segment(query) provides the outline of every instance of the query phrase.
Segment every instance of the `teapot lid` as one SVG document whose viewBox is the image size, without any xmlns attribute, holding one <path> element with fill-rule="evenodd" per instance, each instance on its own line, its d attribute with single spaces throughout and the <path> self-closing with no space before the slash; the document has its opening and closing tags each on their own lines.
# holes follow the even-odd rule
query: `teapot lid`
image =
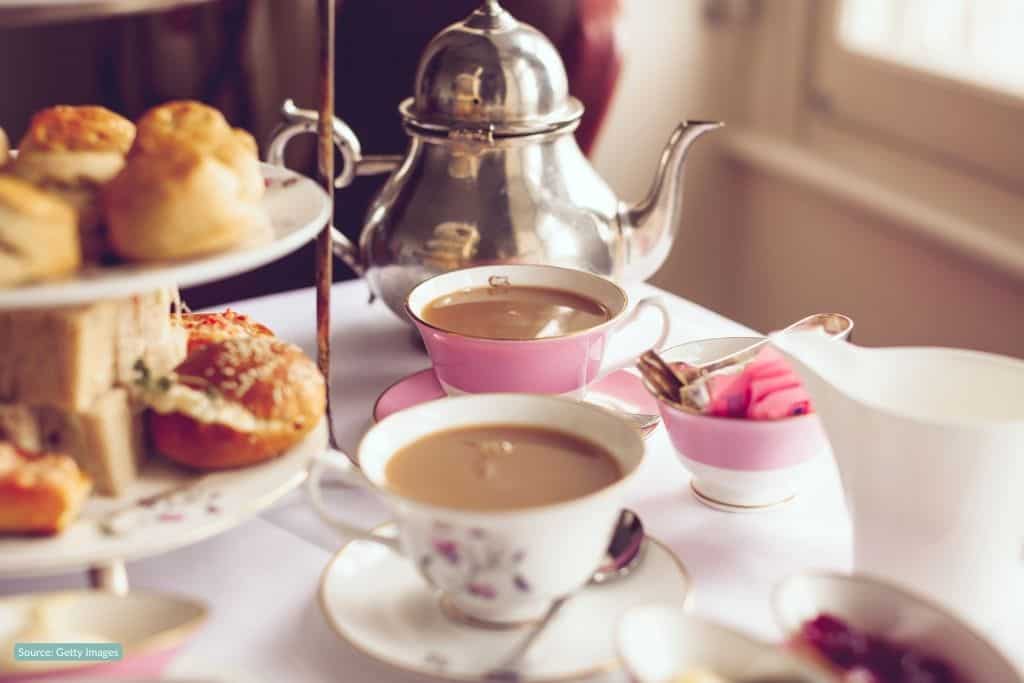
<svg viewBox="0 0 1024 683">
<path fill-rule="evenodd" d="M 517 20 L 494 0 L 487 0 L 465 20 L 447 27 L 432 39 L 420 60 L 416 75 L 414 95 L 401 103 L 400 110 L 406 123 L 427 133 L 452 134 L 457 131 L 504 137 L 547 132 L 575 123 L 583 113 L 583 103 L 569 95 L 567 75 L 561 59 L 553 44 L 537 29 Z"/>
</svg>

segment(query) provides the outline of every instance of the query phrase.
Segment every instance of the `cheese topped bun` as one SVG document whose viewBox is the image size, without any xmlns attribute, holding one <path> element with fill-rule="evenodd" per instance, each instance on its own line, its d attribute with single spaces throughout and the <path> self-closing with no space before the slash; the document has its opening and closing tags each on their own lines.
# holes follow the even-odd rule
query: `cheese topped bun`
<svg viewBox="0 0 1024 683">
<path fill-rule="evenodd" d="M 263 337 L 274 337 L 273 331 L 243 314 L 228 309 L 221 313 L 185 313 L 180 316 L 180 323 L 188 333 L 188 352 L 190 353 L 207 344 L 242 337 L 256 336 Z"/>
<path fill-rule="evenodd" d="M 152 408 L 148 421 L 154 444 L 159 451 L 172 460 L 197 469 L 207 470 L 239 467 L 258 463 L 279 455 L 299 442 L 319 423 L 324 414 L 326 401 L 324 380 L 316 366 L 298 347 L 280 340 L 264 337 L 242 337 L 207 344 L 194 351 L 177 369 L 172 377 L 157 380 L 144 392 L 143 401 Z"/>
</svg>

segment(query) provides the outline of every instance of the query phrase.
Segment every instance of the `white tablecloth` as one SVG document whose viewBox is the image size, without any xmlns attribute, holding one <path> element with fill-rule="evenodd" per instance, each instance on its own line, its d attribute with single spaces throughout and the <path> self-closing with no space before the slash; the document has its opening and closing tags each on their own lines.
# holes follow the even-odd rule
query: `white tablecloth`
<svg viewBox="0 0 1024 683">
<path fill-rule="evenodd" d="M 343 539 L 317 521 L 298 491 L 258 518 L 220 536 L 183 550 L 128 565 L 132 586 L 190 594 L 206 600 L 212 607 L 211 621 L 184 654 L 177 670 L 237 672 L 240 679 L 264 682 L 383 681 L 405 682 L 415 679 L 367 659 L 334 637 L 320 613 L 316 596 L 320 574 Z M 697 503 L 688 490 L 688 475 L 678 461 L 662 427 L 648 439 L 649 453 L 632 493 L 631 506 L 640 513 L 648 532 L 668 544 L 686 565 L 695 583 L 694 611 L 766 638 L 778 638 L 768 601 L 774 584 L 791 573 L 812 568 L 848 570 L 850 562 L 850 531 L 836 472 L 829 458 L 820 459 L 814 481 L 794 502 L 775 510 L 737 515 L 713 511 Z M 366 284 L 356 281 L 334 286 L 331 388 L 337 434 L 344 448 L 353 448 L 370 423 L 370 410 L 377 395 L 399 378 L 430 366 L 425 352 L 414 343 L 413 332 L 379 303 L 368 306 Z M 234 303 L 231 307 L 253 316 L 315 356 L 315 299 L 312 289 Z M 680 298 L 664 294 L 674 319 L 670 343 L 709 337 L 750 334 L 750 330 Z M 0 582 L 0 594 L 85 585 L 84 576 Z M 384 511 L 363 493 L 343 492 L 353 519 L 368 526 L 385 519 Z M 653 337 L 653 330 L 640 328 L 631 339 L 638 344 Z M 629 293 L 636 298 L 659 292 L 643 284 Z M 625 680 L 618 673 L 609 680 Z"/>
</svg>

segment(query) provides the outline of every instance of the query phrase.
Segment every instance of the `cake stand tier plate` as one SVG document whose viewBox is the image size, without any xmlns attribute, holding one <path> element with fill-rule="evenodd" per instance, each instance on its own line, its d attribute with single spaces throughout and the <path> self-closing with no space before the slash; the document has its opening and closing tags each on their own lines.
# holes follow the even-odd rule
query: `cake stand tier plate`
<svg viewBox="0 0 1024 683">
<path fill-rule="evenodd" d="M 60 574 L 158 555 L 192 544 L 231 529 L 248 520 L 296 488 L 305 480 L 311 458 L 327 447 L 327 424 L 323 420 L 304 440 L 276 459 L 251 467 L 211 473 L 199 473 L 179 467 L 153 453 L 141 470 L 140 477 L 119 497 L 92 496 L 86 503 L 79 518 L 58 537 L 0 537 L 0 579 Z"/>
</svg>

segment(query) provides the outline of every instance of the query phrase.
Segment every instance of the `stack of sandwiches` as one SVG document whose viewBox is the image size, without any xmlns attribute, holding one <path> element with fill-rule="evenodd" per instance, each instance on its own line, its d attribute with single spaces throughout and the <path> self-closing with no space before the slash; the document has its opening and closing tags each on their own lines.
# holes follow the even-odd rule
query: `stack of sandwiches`
<svg viewBox="0 0 1024 683">
<path fill-rule="evenodd" d="M 69 454 L 92 480 L 97 494 L 118 495 L 134 480 L 145 451 L 142 429 L 142 406 L 132 400 L 132 385 L 145 373 L 160 376 L 171 372 L 186 356 L 187 334 L 170 313 L 177 300 L 177 290 L 165 289 L 142 296 L 49 310 L 16 310 L 0 313 L 0 438 L 25 451 Z"/>
</svg>

